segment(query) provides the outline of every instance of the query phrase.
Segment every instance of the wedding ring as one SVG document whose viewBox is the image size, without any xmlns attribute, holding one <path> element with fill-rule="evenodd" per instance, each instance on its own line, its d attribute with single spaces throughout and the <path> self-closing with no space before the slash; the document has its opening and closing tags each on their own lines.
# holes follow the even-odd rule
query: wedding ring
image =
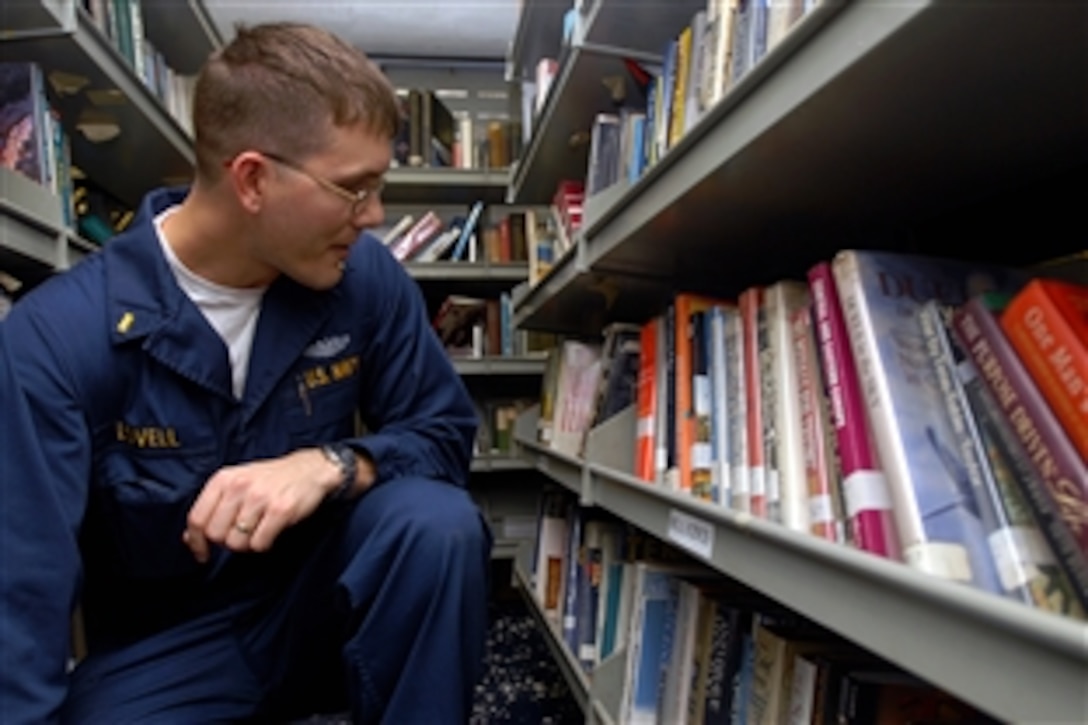
<svg viewBox="0 0 1088 725">
<path fill-rule="evenodd" d="M 240 522 L 236 522 L 234 525 L 234 529 L 243 534 L 248 535 L 252 533 L 254 526 Z"/>
</svg>

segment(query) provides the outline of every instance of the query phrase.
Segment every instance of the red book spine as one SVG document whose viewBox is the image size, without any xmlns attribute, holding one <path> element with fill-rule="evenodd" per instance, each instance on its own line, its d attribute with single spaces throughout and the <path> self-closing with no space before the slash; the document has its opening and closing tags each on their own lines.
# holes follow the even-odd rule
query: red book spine
<svg viewBox="0 0 1088 725">
<path fill-rule="evenodd" d="M 859 382 L 844 317 L 829 263 L 823 262 L 813 267 L 808 275 L 815 314 L 817 340 L 823 364 L 821 370 L 828 396 L 843 478 L 843 498 L 855 542 L 859 548 L 892 559 L 901 559 L 899 541 L 887 492 L 887 483 L 872 443 Z M 868 495 L 872 490 L 883 488 L 884 495 Z"/>
</svg>

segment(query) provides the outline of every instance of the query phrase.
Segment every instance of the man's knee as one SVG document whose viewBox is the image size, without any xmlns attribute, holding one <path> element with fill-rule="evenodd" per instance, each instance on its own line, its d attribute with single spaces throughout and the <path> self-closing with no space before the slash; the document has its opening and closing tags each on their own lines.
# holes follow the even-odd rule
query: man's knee
<svg viewBox="0 0 1088 725">
<path fill-rule="evenodd" d="M 458 562 L 475 564 L 486 561 L 490 548 L 490 534 L 475 503 L 466 490 L 444 482 L 420 478 L 406 478 L 386 482 L 364 495 L 353 512 L 350 538 L 359 546 L 398 552 L 396 556 L 408 556 L 419 567 L 436 567 Z"/>
</svg>

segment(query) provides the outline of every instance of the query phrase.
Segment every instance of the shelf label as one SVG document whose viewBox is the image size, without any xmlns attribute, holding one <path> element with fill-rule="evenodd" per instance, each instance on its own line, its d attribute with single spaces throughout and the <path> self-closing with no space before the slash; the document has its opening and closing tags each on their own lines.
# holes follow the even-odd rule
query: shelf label
<svg viewBox="0 0 1088 725">
<path fill-rule="evenodd" d="M 671 542 L 692 553 L 705 559 L 711 559 L 714 543 L 715 527 L 709 523 L 674 509 L 669 512 L 668 529 L 668 538 Z"/>
</svg>

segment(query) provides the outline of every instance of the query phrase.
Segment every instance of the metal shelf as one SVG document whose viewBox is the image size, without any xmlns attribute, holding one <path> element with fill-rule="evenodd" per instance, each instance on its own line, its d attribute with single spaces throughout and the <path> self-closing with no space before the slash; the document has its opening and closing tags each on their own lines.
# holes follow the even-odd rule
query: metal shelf
<svg viewBox="0 0 1088 725">
<path fill-rule="evenodd" d="M 77 236 L 64 226 L 60 200 L 46 188 L 21 174 L 0 167 L 0 268 L 29 284 L 37 283 L 57 270 L 67 269 L 95 250 L 96 246 Z"/>
<path fill-rule="evenodd" d="M 453 358 L 454 369 L 462 376 L 538 376 L 543 374 L 546 363 L 544 356 L 528 357 L 494 357 L 470 358 Z"/>
<path fill-rule="evenodd" d="M 734 512 L 642 481 L 632 475 L 634 414 L 631 408 L 590 432 L 584 461 L 556 454 L 531 438 L 538 409 L 532 409 L 517 420 L 515 438 L 536 468 L 579 494 L 584 505 L 601 506 L 662 540 L 672 542 L 724 574 L 792 608 L 833 631 L 1001 719 L 1016 722 L 1083 722 L 1085 714 L 1088 671 L 1088 624 L 1041 612 L 978 590 L 915 572 L 907 566 L 792 531 L 781 525 Z M 705 532 L 701 552 L 669 525 L 680 516 Z"/>
<path fill-rule="evenodd" d="M 585 25 L 586 29 L 583 41 L 588 44 L 621 48 L 651 53 L 662 54 L 667 43 L 676 38 L 691 21 L 697 11 L 706 9 L 707 3 L 703 0 L 672 0 L 668 3 L 657 0 L 597 0 L 590 9 Z"/>
<path fill-rule="evenodd" d="M 557 74 L 539 117 L 533 127 L 534 133 L 514 171 L 508 201 L 515 204 L 548 204 L 553 196 L 558 182 L 563 179 L 585 179 L 589 147 L 589 135 L 594 117 L 599 113 L 616 111 L 617 106 L 604 79 L 615 77 L 623 79 L 629 91 L 628 73 L 619 50 L 576 44 L 565 49 Z M 627 51 L 625 56 L 644 62 L 660 64 L 659 56 Z"/>
<path fill-rule="evenodd" d="M 522 594 L 530 611 L 570 690 L 573 697 L 587 717 L 587 722 L 612 724 L 612 719 L 603 709 L 600 703 L 591 696 L 589 679 L 566 645 L 561 634 L 553 623 L 547 619 L 533 592 L 529 576 L 518 566 L 514 566 L 514 572 L 517 588 Z"/>
<path fill-rule="evenodd" d="M 145 192 L 156 186 L 190 180 L 194 158 L 191 139 L 147 86 L 137 76 L 121 53 L 108 41 L 84 10 L 53 0 L 29 0 L 4 9 L 5 29 L 10 33 L 3 42 L 5 60 L 36 61 L 48 77 L 63 74 L 88 81 L 76 94 L 55 94 L 56 108 L 71 139 L 73 162 L 103 188 L 129 204 L 136 205 Z M 173 27 L 171 47 L 187 49 L 178 61 L 189 64 L 214 50 L 218 39 L 201 33 L 181 34 L 177 30 L 188 25 L 180 19 L 189 14 L 196 25 L 206 24 L 191 14 L 203 7 L 195 0 L 175 3 L 163 1 L 144 3 L 145 22 L 150 28 Z M 120 137 L 103 143 L 92 143 L 78 129 L 78 123 L 91 115 L 115 121 L 121 129 Z M 107 105 L 96 105 L 87 98 L 87 90 L 104 92 L 111 102 Z M 175 58 L 168 55 L 168 62 L 175 63 Z"/>
<path fill-rule="evenodd" d="M 222 38 L 201 0 L 141 0 L 144 17 L 144 30 L 148 39 L 173 65 L 175 71 L 188 75 L 196 74 L 210 53 L 222 46 Z"/>
<path fill-rule="evenodd" d="M 566 12 L 572 7 L 571 3 L 558 0 L 522 0 L 518 23 L 507 57 L 507 79 L 512 81 L 524 78 L 531 79 L 535 78 L 535 70 L 539 60 L 546 57 L 557 58 L 562 45 L 563 19 Z"/>
<path fill-rule="evenodd" d="M 641 321 L 656 313 L 672 288 L 732 296 L 748 286 L 796 276 L 845 245 L 902 248 L 905 230 L 965 205 L 1036 184 L 1088 165 L 1088 68 L 1083 55 L 1083 28 L 1088 26 L 1088 4 L 1051 2 L 1027 8 L 1019 4 L 984 5 L 937 0 L 823 3 L 807 16 L 738 83 L 654 168 L 585 226 L 584 270 L 617 280 L 615 298 L 629 321 Z M 578 321 L 589 276 L 582 274 L 564 279 L 520 314 L 531 325 L 555 320 Z M 964 237 L 951 250 L 945 242 L 924 237 L 908 241 L 915 252 L 977 256 L 975 240 Z M 1037 260 L 1040 250 L 1033 245 L 1010 245 L 1009 250 L 987 249 L 987 255 L 1013 264 Z M 1046 254 L 1061 254 L 1060 242 L 1048 238 Z M 571 94 L 565 104 L 577 105 L 581 96 Z M 595 331 L 588 319 L 579 330 Z"/>
<path fill-rule="evenodd" d="M 500 284 L 506 289 L 526 279 L 528 274 L 528 263 L 493 264 L 464 262 L 447 262 L 439 261 L 426 263 L 410 262 L 404 265 L 410 276 L 420 282 L 462 282 L 467 284 L 482 283 L 491 283 Z"/>
<path fill-rule="evenodd" d="M 587 270 L 579 258 L 583 253 L 583 244 L 580 240 L 577 246 L 565 255 L 537 285 L 517 290 L 513 300 L 513 322 L 516 328 L 550 331 L 555 333 L 579 335 L 587 334 L 594 335 L 610 322 L 644 319 L 643 312 L 646 307 L 662 310 L 672 294 L 672 286 L 657 279 L 626 275 L 621 277 Z"/>
<path fill-rule="evenodd" d="M 493 204 L 502 203 L 505 198 L 509 180 L 509 172 L 505 169 L 484 169 L 393 167 L 386 174 L 386 185 L 382 193 L 383 202 L 390 205 L 419 204 L 471 204 L 477 201 Z"/>
<path fill-rule="evenodd" d="M 475 456 L 471 463 L 471 471 L 475 473 L 516 471 L 532 470 L 532 465 L 521 457 L 514 457 L 497 454 L 488 454 Z"/>
</svg>

